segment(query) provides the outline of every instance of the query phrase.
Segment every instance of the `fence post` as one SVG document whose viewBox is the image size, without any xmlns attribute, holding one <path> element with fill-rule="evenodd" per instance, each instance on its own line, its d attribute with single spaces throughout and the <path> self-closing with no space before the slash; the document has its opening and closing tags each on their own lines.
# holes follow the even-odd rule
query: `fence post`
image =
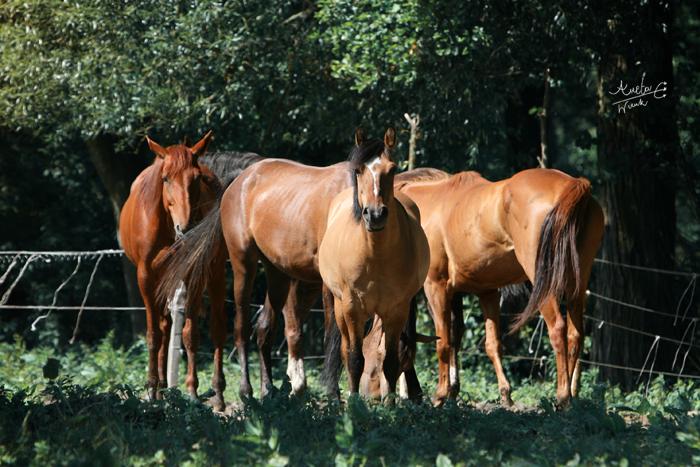
<svg viewBox="0 0 700 467">
<path fill-rule="evenodd" d="M 179 372 L 180 352 L 185 316 L 185 304 L 186 290 L 183 282 L 181 282 L 173 296 L 168 302 L 168 309 L 171 315 L 172 321 L 167 360 L 167 376 L 168 388 L 177 387 L 179 380 Z"/>
</svg>

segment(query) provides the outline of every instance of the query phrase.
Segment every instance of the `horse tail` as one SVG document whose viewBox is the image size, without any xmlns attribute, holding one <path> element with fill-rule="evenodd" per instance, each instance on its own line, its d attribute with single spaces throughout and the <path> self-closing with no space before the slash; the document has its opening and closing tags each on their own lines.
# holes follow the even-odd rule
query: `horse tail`
<svg viewBox="0 0 700 467">
<path fill-rule="evenodd" d="M 325 314 L 324 353 L 325 354 L 323 371 L 321 377 L 321 381 L 326 389 L 326 393 L 329 397 L 338 398 L 340 397 L 338 382 L 342 366 L 341 357 L 341 339 L 340 332 L 334 314 L 334 297 L 328 288 L 324 284 L 322 295 Z"/>
<path fill-rule="evenodd" d="M 211 209 L 199 223 L 173 244 L 159 266 L 162 272 L 160 282 L 157 289 L 157 298 L 160 303 L 165 303 L 174 293 L 183 282 L 187 293 L 187 306 L 191 307 L 201 302 L 202 295 L 207 286 L 212 264 L 218 264 L 215 260 L 226 253 L 221 222 L 220 207 L 223 192 L 220 192 Z"/>
<path fill-rule="evenodd" d="M 528 304 L 514 321 L 509 332 L 511 334 L 521 328 L 535 313 L 549 296 L 554 296 L 558 302 L 564 297 L 568 302 L 579 294 L 582 283 L 577 244 L 578 233 L 585 219 L 588 203 L 591 197 L 591 184 L 586 178 L 579 178 L 570 182 L 556 204 L 546 216 L 542 225 L 535 266 L 535 278 Z"/>
</svg>

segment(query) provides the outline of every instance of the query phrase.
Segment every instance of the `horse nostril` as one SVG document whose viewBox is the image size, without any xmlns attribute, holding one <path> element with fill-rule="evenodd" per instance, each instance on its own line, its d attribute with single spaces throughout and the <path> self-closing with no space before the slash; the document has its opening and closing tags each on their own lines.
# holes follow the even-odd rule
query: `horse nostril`
<svg viewBox="0 0 700 467">
<path fill-rule="evenodd" d="M 362 215 L 364 216 L 368 216 L 370 215 L 370 211 L 369 207 L 364 207 L 362 210 Z"/>
<path fill-rule="evenodd" d="M 385 218 L 388 214 L 388 209 L 386 206 L 382 206 L 379 211 L 379 218 Z"/>
</svg>

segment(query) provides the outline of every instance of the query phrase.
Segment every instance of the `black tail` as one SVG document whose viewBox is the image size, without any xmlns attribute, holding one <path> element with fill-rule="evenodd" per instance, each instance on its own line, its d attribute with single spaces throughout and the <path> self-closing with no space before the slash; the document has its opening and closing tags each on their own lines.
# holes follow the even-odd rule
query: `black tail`
<svg viewBox="0 0 700 467">
<path fill-rule="evenodd" d="M 535 266 L 535 279 L 528 304 L 513 322 L 509 334 L 514 333 L 530 319 L 548 297 L 553 296 L 559 301 L 563 298 L 570 300 L 579 294 L 581 286 L 581 274 L 577 244 L 578 233 L 583 222 L 591 192 L 590 182 L 582 177 L 572 181 L 556 204 L 546 216 L 542 225 Z"/>
<path fill-rule="evenodd" d="M 181 281 L 185 284 L 187 295 L 187 306 L 189 307 L 199 303 L 206 287 L 210 272 L 210 268 L 218 257 L 226 254 L 221 224 L 220 209 L 221 196 L 220 194 L 214 206 L 200 222 L 173 245 L 167 255 L 159 265 L 162 271 L 161 280 L 158 286 L 157 295 L 159 302 L 164 303 L 172 296 L 179 286 Z"/>
<path fill-rule="evenodd" d="M 341 356 L 341 339 L 340 332 L 335 319 L 334 312 L 334 297 L 328 288 L 324 284 L 322 294 L 325 316 L 324 353 L 325 354 L 323 371 L 321 377 L 321 382 L 326 389 L 326 393 L 329 397 L 338 398 L 340 395 L 338 383 L 342 367 Z"/>
</svg>

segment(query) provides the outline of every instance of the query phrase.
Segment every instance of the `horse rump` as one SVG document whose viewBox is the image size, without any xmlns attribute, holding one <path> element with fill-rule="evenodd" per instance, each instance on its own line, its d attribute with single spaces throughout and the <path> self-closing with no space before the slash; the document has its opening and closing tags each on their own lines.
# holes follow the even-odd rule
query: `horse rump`
<svg viewBox="0 0 700 467">
<path fill-rule="evenodd" d="M 578 233 L 583 223 L 591 193 L 591 186 L 589 181 L 582 177 L 571 181 L 566 190 L 545 218 L 541 227 L 540 238 L 536 258 L 535 279 L 527 306 L 515 319 L 508 334 L 513 334 L 529 320 L 541 306 L 547 297 L 552 296 L 559 302 L 564 297 L 568 302 L 579 294 L 581 286 L 581 274 L 577 244 Z"/>
</svg>

